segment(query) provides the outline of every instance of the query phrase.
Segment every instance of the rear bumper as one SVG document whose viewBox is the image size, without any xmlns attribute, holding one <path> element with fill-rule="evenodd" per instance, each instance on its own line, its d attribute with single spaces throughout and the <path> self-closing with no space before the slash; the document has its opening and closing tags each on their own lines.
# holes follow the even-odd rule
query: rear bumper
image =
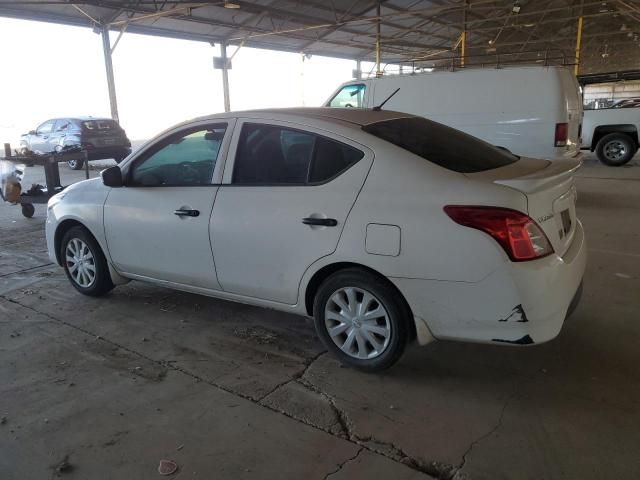
<svg viewBox="0 0 640 480">
<path fill-rule="evenodd" d="M 479 282 L 455 282 L 431 280 L 391 278 L 406 298 L 415 316 L 424 319 L 431 333 L 435 338 L 507 345 L 527 345 L 549 341 L 558 335 L 566 318 L 577 305 L 580 297 L 582 280 L 586 265 L 586 244 L 582 225 L 578 222 L 572 244 L 562 257 L 553 255 L 531 262 L 513 263 L 507 262 Z"/>
</svg>

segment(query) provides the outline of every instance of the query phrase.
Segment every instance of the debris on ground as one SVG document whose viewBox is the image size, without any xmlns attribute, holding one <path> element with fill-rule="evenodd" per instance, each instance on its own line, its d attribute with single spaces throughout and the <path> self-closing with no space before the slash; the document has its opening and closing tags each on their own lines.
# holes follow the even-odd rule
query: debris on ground
<svg viewBox="0 0 640 480">
<path fill-rule="evenodd" d="M 159 464 L 158 469 L 158 474 L 165 476 L 171 475 L 177 471 L 178 465 L 174 461 L 162 459 Z"/>
<path fill-rule="evenodd" d="M 71 472 L 73 470 L 73 466 L 70 464 L 69 459 L 69 455 L 65 455 L 65 457 L 57 464 L 55 468 L 55 472 L 58 474 L 67 473 Z"/>
<path fill-rule="evenodd" d="M 1 418 L 0 416 L 0 425 L 3 425 L 7 423 L 7 418 L 6 416 L 2 416 Z"/>
<path fill-rule="evenodd" d="M 264 328 L 258 327 L 250 327 L 248 328 L 241 327 L 234 329 L 233 334 L 238 337 L 243 339 L 255 341 L 260 344 L 272 344 L 276 342 L 277 336 L 275 333 Z"/>
</svg>

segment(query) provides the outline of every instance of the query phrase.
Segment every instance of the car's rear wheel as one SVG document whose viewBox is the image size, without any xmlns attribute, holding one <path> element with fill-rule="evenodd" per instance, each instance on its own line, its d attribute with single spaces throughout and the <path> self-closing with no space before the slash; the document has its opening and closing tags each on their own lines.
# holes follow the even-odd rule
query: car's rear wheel
<svg viewBox="0 0 640 480">
<path fill-rule="evenodd" d="M 84 164 L 84 160 L 80 159 L 76 159 L 72 160 L 68 160 L 67 163 L 69 167 L 73 170 L 79 170 L 83 168 Z"/>
<path fill-rule="evenodd" d="M 60 256 L 66 274 L 71 283 L 80 293 L 90 296 L 100 296 L 111 290 L 114 286 L 111 279 L 106 259 L 99 245 L 92 235 L 82 226 L 71 227 L 64 235 L 61 244 Z"/>
<path fill-rule="evenodd" d="M 596 153 L 600 161 L 605 164 L 611 166 L 621 166 L 629 162 L 636 153 L 637 149 L 633 139 L 628 135 L 617 133 L 611 133 L 601 138 L 596 147 Z"/>
<path fill-rule="evenodd" d="M 331 275 L 320 286 L 314 299 L 314 317 L 317 332 L 327 349 L 333 353 L 342 363 L 364 371 L 375 372 L 391 367 L 403 354 L 409 334 L 410 311 L 394 287 L 385 279 L 363 269 L 346 269 Z"/>
</svg>

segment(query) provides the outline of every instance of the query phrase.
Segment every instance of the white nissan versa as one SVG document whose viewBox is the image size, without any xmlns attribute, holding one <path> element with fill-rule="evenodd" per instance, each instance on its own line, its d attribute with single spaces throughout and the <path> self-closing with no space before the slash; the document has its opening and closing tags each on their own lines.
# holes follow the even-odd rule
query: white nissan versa
<svg viewBox="0 0 640 480">
<path fill-rule="evenodd" d="M 102 178 L 75 183 L 49 201 L 46 233 L 50 257 L 63 267 L 72 285 L 82 294 L 98 296 L 131 279 L 314 317 L 317 331 L 327 348 L 346 364 L 368 371 L 380 370 L 397 362 L 411 338 L 423 345 L 437 338 L 511 345 L 528 345 L 554 339 L 579 297 L 586 259 L 584 231 L 575 211 L 576 192 L 572 176 L 581 163 L 574 160 L 552 162 L 518 157 L 456 130 L 417 116 L 389 111 L 354 109 L 312 108 L 253 111 L 214 115 L 183 123 L 157 136 L 121 163 L 102 172 Z"/>
</svg>

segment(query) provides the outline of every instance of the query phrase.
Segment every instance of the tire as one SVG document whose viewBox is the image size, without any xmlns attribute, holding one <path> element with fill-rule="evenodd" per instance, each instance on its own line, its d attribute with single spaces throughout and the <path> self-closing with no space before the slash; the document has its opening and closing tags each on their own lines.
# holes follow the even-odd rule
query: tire
<svg viewBox="0 0 640 480">
<path fill-rule="evenodd" d="M 21 204 L 21 208 L 23 216 L 27 218 L 32 218 L 35 212 L 35 208 L 33 204 Z"/>
<path fill-rule="evenodd" d="M 326 279 L 320 286 L 315 296 L 313 310 L 316 330 L 325 347 L 344 364 L 366 372 L 377 372 L 389 368 L 399 360 L 403 353 L 409 337 L 411 314 L 408 306 L 396 289 L 385 279 L 363 269 L 349 268 L 335 273 Z M 364 320 L 357 314 L 350 316 L 349 312 L 356 312 L 365 304 L 365 313 L 382 310 L 381 314 Z M 344 315 L 345 309 L 340 307 L 338 302 L 347 307 L 355 306 Z M 338 327 L 333 338 L 328 329 Z M 370 339 L 378 343 L 376 347 Z M 387 316 L 381 316 L 383 311 Z M 376 328 L 375 333 L 370 328 Z"/>
<path fill-rule="evenodd" d="M 84 160 L 80 159 L 76 160 L 71 160 L 67 161 L 67 163 L 70 169 L 75 170 L 80 170 L 83 168 L 84 164 Z"/>
<path fill-rule="evenodd" d="M 611 133 L 601 138 L 598 142 L 595 150 L 598 158 L 603 163 L 610 166 L 621 166 L 629 162 L 633 157 L 637 151 L 637 147 L 631 137 L 627 135 L 619 133 Z"/>
<path fill-rule="evenodd" d="M 70 229 L 64 234 L 59 252 L 66 275 L 74 288 L 84 295 L 93 296 L 102 296 L 114 288 L 110 275 L 106 259 L 99 245 L 92 235 L 84 227 L 76 226 Z M 72 267 L 83 261 L 76 269 L 72 271 Z M 67 258 L 75 258 L 76 262 L 67 260 Z M 84 270 L 78 271 L 82 266 Z M 88 250 L 90 257 L 86 254 Z M 93 267 L 93 278 L 91 273 Z"/>
</svg>

